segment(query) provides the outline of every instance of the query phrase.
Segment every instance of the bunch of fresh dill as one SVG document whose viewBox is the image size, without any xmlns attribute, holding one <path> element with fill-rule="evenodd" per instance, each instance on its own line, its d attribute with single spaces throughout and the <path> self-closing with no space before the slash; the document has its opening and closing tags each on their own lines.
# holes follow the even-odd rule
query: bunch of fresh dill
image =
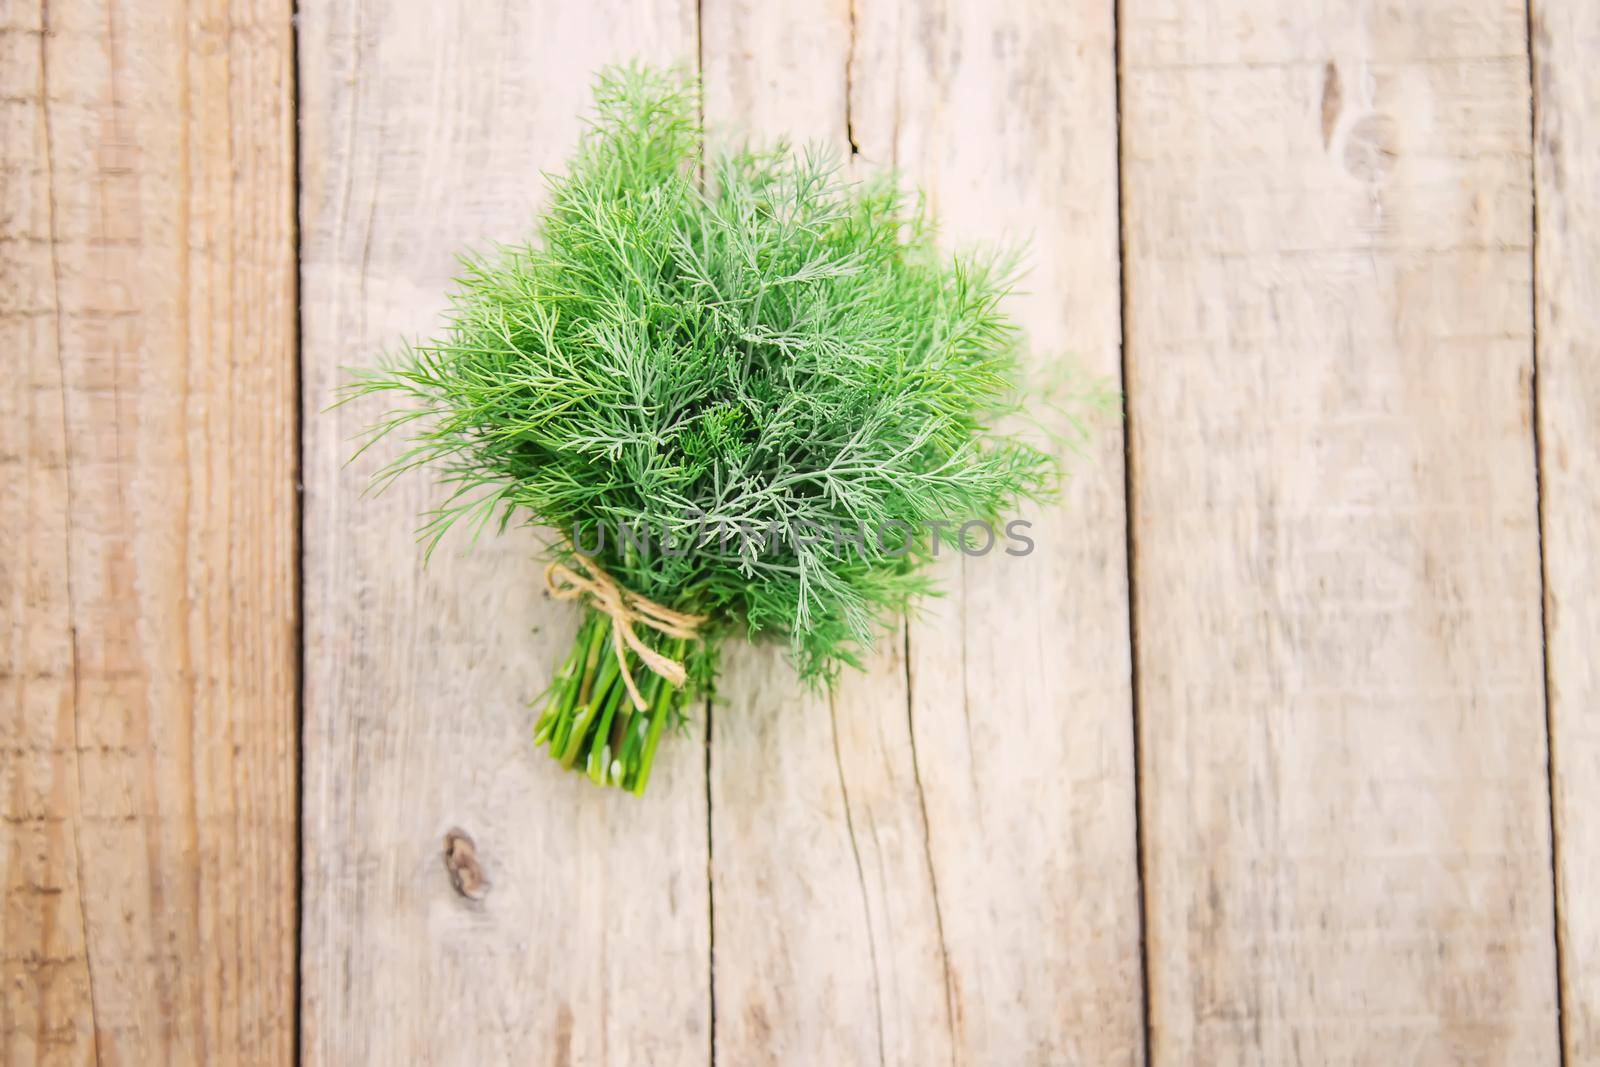
<svg viewBox="0 0 1600 1067">
<path fill-rule="evenodd" d="M 374 428 L 374 437 L 402 429 L 411 445 L 379 478 L 429 463 L 451 490 L 423 528 L 430 545 L 453 523 L 529 521 L 561 532 L 553 590 L 585 599 L 587 614 L 535 730 L 563 765 L 581 764 L 594 780 L 643 792 L 663 727 L 681 723 L 685 701 L 713 685 L 717 644 L 734 631 L 785 634 L 802 677 L 829 684 L 929 585 L 922 573 L 939 522 L 994 518 L 1017 501 L 1047 494 L 1059 473 L 1051 453 L 992 427 L 1017 408 L 1020 334 L 999 306 L 1010 282 L 1010 263 L 991 255 L 951 258 L 937 251 L 928 219 L 888 176 L 852 185 L 824 158 L 779 147 L 707 153 L 692 80 L 637 66 L 607 70 L 597 80 L 595 114 L 564 177 L 553 178 L 535 240 L 466 263 L 440 340 L 407 348 L 384 369 L 359 376 L 349 394 L 400 393 L 408 403 Z M 653 625 L 641 604 L 696 616 L 672 626 Z"/>
</svg>

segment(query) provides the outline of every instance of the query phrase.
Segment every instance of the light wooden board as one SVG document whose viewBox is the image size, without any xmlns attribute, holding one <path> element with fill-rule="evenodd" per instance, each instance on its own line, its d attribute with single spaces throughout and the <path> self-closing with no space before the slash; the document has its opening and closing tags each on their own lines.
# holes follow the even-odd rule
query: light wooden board
<svg viewBox="0 0 1600 1067">
<path fill-rule="evenodd" d="M 869 677 L 850 678 L 833 696 L 808 693 L 799 685 L 779 645 L 735 646 L 726 648 L 712 728 L 710 768 L 717 1061 L 725 1063 L 856 1063 L 942 1060 L 948 1030 L 935 907 L 922 847 L 924 833 L 911 770 L 903 660 L 878 663 Z M 846 69 L 853 35 L 850 9 L 842 1 L 808 6 L 704 0 L 701 36 L 707 122 L 720 141 L 787 137 L 799 145 L 819 144 L 843 159 L 849 155 Z"/>
<path fill-rule="evenodd" d="M 300 16 L 306 461 L 303 1044 L 307 1063 L 704 1063 L 709 1059 L 710 999 L 704 754 L 698 736 L 663 745 L 647 801 L 598 789 L 532 750 L 530 700 L 546 685 L 576 626 L 575 612 L 544 597 L 534 538 L 526 533 L 446 541 L 425 570 L 412 534 L 420 510 L 440 497 L 424 476 L 408 478 L 377 499 L 360 497 L 368 475 L 398 444 L 346 468 L 353 434 L 382 410 L 367 403 L 325 412 L 345 365 L 371 363 L 380 348 L 433 329 L 462 246 L 525 238 L 542 191 L 540 169 L 558 169 L 574 145 L 594 69 L 635 54 L 668 60 L 694 55 L 693 3 L 655 2 L 441 4 L 350 0 L 308 7 Z M 440 856 L 444 834 L 457 827 L 471 836 L 489 888 L 477 903 L 455 893 Z"/>
<path fill-rule="evenodd" d="M 299 46 L 305 457 L 304 877 L 299 1035 L 307 1063 L 1141 1063 L 1214 1063 L 1547 1063 L 1600 1058 L 1600 836 L 1595 819 L 1600 448 L 1594 56 L 1600 12 L 1581 0 L 1533 4 L 1533 126 L 1524 10 L 1516 5 L 1123 1 L 1120 162 L 1112 6 L 1098 1 L 602 0 L 596 5 L 333 0 L 304 7 Z M 386 450 L 344 466 L 374 404 L 325 411 L 345 367 L 434 327 L 459 248 L 525 235 L 542 183 L 571 150 L 594 68 L 631 55 L 703 62 L 714 129 L 824 142 L 855 172 L 896 164 L 927 191 L 954 244 L 998 234 L 1031 239 L 1031 276 L 1016 303 L 1044 366 L 1069 356 L 1115 385 L 1119 372 L 1118 162 L 1126 274 L 1135 630 L 1130 650 L 1121 426 L 1103 422 L 1061 505 L 1033 511 L 1035 555 L 945 561 L 949 589 L 830 698 L 801 691 L 779 648 L 732 646 L 710 730 L 665 745 L 646 802 L 599 792 L 530 749 L 530 710 L 577 621 L 543 594 L 531 535 L 449 540 L 426 569 L 410 531 L 438 491 L 420 476 L 373 500 L 359 493 Z M 295 1056 L 296 522 L 295 219 L 290 8 L 278 3 L 0 5 L 0 351 L 15 355 L 0 395 L 0 884 L 0 1062 L 288 1062 Z M 1131 685 L 1138 664 L 1148 976 L 1142 976 Z M 488 885 L 471 900 L 453 888 L 441 851 L 452 829 L 469 834 Z"/>
<path fill-rule="evenodd" d="M 1063 506 L 1032 514 L 1041 550 L 1025 561 L 993 556 L 943 568 L 951 595 L 889 641 L 868 675 L 849 677 L 831 699 L 802 693 L 777 649 L 731 649 L 713 729 L 711 763 L 718 1059 L 728 1062 L 1137 1062 L 1142 1042 L 1120 432 L 1104 424 Z M 1118 367 L 1115 97 L 1110 5 L 1031 3 L 907 5 L 869 0 L 804 7 L 706 0 L 702 42 L 712 128 L 823 143 L 859 169 L 900 164 L 927 189 L 955 243 L 1003 234 L 1033 240 L 1031 294 L 1016 301 L 1045 361 L 1069 355 L 1114 383 Z"/>
<path fill-rule="evenodd" d="M 1132 1064 L 1142 1060 L 1142 1019 L 1122 424 L 1109 416 L 1096 422 L 1059 506 L 1024 511 L 1038 546 L 1032 556 L 968 558 L 948 572 L 955 593 L 911 626 L 912 713 L 950 962 L 959 1062 Z M 861 85 L 897 84 L 898 107 L 875 109 L 897 134 L 897 162 L 927 189 L 952 245 L 1003 236 L 1028 243 L 1028 272 L 1015 305 L 1033 345 L 1041 383 L 1063 361 L 1114 391 L 1120 378 L 1115 65 L 1112 5 L 1091 0 L 1013 0 L 971 5 L 953 1 L 928 7 L 905 5 L 896 66 L 872 70 Z"/>
<path fill-rule="evenodd" d="M 1596 660 L 1600 629 L 1600 475 L 1600 165 L 1600 85 L 1593 68 L 1600 51 L 1600 5 L 1582 0 L 1562 0 L 1532 5 L 1535 114 L 1537 360 L 1546 625 L 1560 945 L 1562 950 L 1564 1040 L 1569 1065 L 1600 1061 L 1600 818 L 1600 669 Z"/>
<path fill-rule="evenodd" d="M 1259 4 L 1132 0 L 1121 7 L 1125 264 L 1152 1050 L 1154 1063 L 1553 1063 L 1558 1059 L 1531 396 L 1529 87 L 1521 4 Z"/>
<path fill-rule="evenodd" d="M 294 227 L 290 9 L 280 3 L 55 3 L 0 5 L 0 344 L 6 371 L 0 397 L 0 602 L 6 621 L 0 677 L 0 875 L 4 888 L 0 1061 L 7 1063 L 290 1063 L 294 1047 L 295 762 Z"/>
</svg>

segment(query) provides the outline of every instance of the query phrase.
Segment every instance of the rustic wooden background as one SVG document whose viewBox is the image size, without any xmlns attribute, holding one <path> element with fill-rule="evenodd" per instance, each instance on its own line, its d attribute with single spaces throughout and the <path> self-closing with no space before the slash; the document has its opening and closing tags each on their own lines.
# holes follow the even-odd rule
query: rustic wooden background
<svg viewBox="0 0 1600 1067">
<path fill-rule="evenodd" d="M 0 601 L 0 879 L 4 886 L 1 1063 L 975 1064 L 1600 1064 L 1600 423 L 1600 0 L 819 0 L 304 0 L 0 0 Z M 1043 353 L 1070 352 L 1126 391 L 1126 420 L 1109 422 L 1027 562 L 947 562 L 950 591 L 829 700 L 805 694 L 770 647 L 731 654 L 721 704 L 665 752 L 647 802 L 603 794 L 530 752 L 528 699 L 542 684 L 575 620 L 543 597 L 526 535 L 451 548 L 424 570 L 411 533 L 426 481 L 360 500 L 371 462 L 343 465 L 368 409 L 325 410 L 342 369 L 434 324 L 458 248 L 520 234 L 574 140 L 594 68 L 633 55 L 698 65 L 715 128 L 825 142 L 857 168 L 896 164 L 925 187 L 954 240 L 999 232 L 1032 237 L 1031 292 L 1016 304 Z M 439 854 L 449 829 L 470 833 L 490 886 L 477 902 L 452 889 Z"/>
</svg>

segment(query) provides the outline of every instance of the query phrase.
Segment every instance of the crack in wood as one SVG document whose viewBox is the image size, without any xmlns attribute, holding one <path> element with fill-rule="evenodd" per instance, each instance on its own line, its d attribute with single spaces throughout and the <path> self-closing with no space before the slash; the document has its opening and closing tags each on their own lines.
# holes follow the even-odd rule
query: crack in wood
<svg viewBox="0 0 1600 1067">
<path fill-rule="evenodd" d="M 845 133 L 852 157 L 860 156 L 860 148 L 854 124 L 855 70 L 858 40 L 858 0 L 848 0 L 848 39 L 844 67 L 844 85 Z"/>
<path fill-rule="evenodd" d="M 903 648 L 906 688 L 907 737 L 922 826 L 922 843 L 938 940 L 945 995 L 947 1025 L 951 1040 L 950 1048 L 951 1062 L 955 1063 L 957 1046 L 955 998 L 944 921 L 931 845 L 931 828 L 915 738 L 914 694 L 914 677 L 910 645 L 910 624 L 907 620 L 904 631 Z"/>
<path fill-rule="evenodd" d="M 882 996 L 882 987 L 877 956 L 876 942 L 863 866 L 854 824 L 840 749 L 835 699 L 830 694 L 827 700 L 832 731 L 833 753 L 844 810 L 846 827 L 857 878 L 867 932 L 869 953 L 873 980 L 877 1025 L 877 1039 L 880 1065 L 886 1061 Z"/>
<path fill-rule="evenodd" d="M 85 890 L 86 863 L 81 830 L 84 792 L 81 726 L 81 663 L 73 573 L 73 525 L 74 503 L 70 417 L 68 411 L 68 384 L 67 361 L 63 341 L 62 281 L 59 251 L 58 210 L 55 167 L 56 151 L 50 96 L 48 42 L 51 32 L 49 0 L 41 0 L 38 41 L 40 118 L 45 144 L 45 172 L 54 338 L 60 384 L 60 420 L 65 507 L 63 538 L 64 567 L 63 578 L 69 633 L 73 750 L 72 755 L 75 792 L 71 822 L 75 869 L 75 886 L 84 972 L 89 996 L 91 1048 L 96 1065 L 101 1062 L 96 986 Z"/>
</svg>

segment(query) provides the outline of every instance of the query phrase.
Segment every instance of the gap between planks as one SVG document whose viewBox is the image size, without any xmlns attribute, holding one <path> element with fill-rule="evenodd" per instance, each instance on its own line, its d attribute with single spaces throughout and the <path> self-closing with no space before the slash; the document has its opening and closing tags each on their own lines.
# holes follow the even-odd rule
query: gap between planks
<svg viewBox="0 0 1600 1067">
<path fill-rule="evenodd" d="M 1131 733 L 1135 876 L 1137 897 L 1142 1061 L 1145 1067 L 1152 1067 L 1152 1033 L 1147 896 L 1147 843 L 1143 807 L 1144 791 L 1140 704 L 1140 651 L 1138 639 L 1136 463 L 1134 451 L 1134 419 L 1130 391 L 1127 330 L 1129 303 L 1126 272 L 1127 232 L 1122 96 L 1123 80 L 1122 0 L 1112 0 L 1112 41 L 1114 82 L 1114 116 L 1116 151 L 1116 209 L 1118 228 L 1118 366 L 1123 424 L 1123 498 L 1125 529 L 1125 562 L 1130 670 L 1129 728 Z"/>
<path fill-rule="evenodd" d="M 1548 610 L 1549 578 L 1545 549 L 1547 530 L 1545 510 L 1539 381 L 1540 355 L 1538 322 L 1539 314 L 1539 195 L 1537 143 L 1540 113 L 1534 34 L 1533 0 L 1524 0 L 1525 42 L 1527 60 L 1529 119 L 1528 167 L 1529 171 L 1529 299 L 1531 437 L 1538 552 L 1539 590 L 1539 624 L 1546 754 L 1546 796 L 1550 839 L 1551 907 L 1555 987 L 1555 1020 L 1559 1066 L 1567 1067 L 1569 1039 L 1564 1001 L 1566 992 L 1561 883 L 1561 852 L 1556 814 L 1557 796 L 1554 713 L 1552 708 Z"/>
</svg>

